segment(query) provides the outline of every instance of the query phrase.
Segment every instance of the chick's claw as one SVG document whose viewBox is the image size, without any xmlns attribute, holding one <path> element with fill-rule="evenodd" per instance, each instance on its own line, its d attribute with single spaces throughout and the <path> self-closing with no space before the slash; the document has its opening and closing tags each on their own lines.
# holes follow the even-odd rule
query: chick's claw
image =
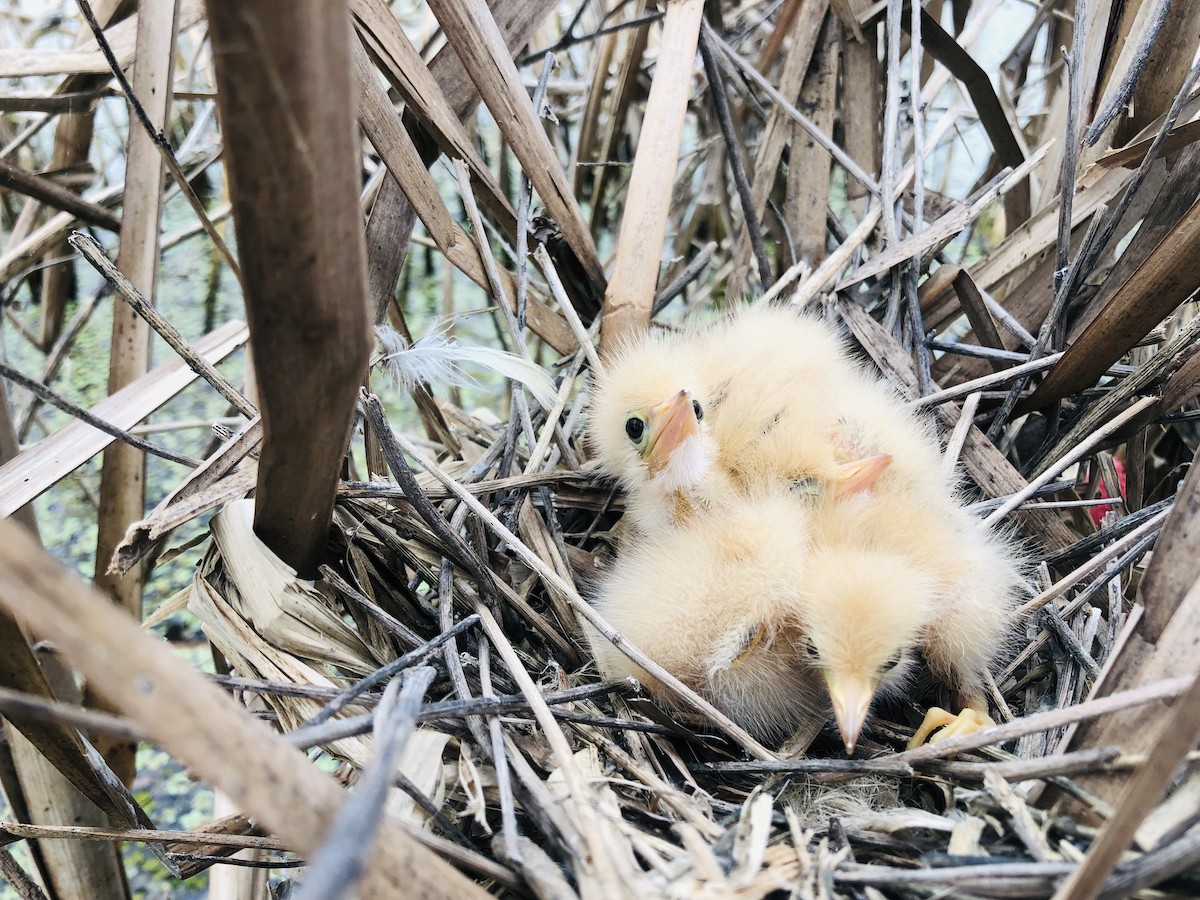
<svg viewBox="0 0 1200 900">
<path fill-rule="evenodd" d="M 970 707 L 963 709 L 957 716 L 942 708 L 932 707 L 928 711 L 924 720 L 907 745 L 907 749 L 914 749 L 928 742 L 932 743 L 945 739 L 971 733 L 994 725 L 995 723 L 987 713 Z"/>
</svg>

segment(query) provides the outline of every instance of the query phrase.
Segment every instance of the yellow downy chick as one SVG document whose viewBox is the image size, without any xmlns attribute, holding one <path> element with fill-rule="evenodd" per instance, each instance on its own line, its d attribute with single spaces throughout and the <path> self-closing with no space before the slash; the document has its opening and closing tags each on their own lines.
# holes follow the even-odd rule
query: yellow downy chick
<svg viewBox="0 0 1200 900">
<path fill-rule="evenodd" d="M 804 722 L 823 718 L 820 679 L 807 662 L 797 599 L 805 571 L 808 541 L 804 501 L 786 493 L 772 493 L 737 501 L 720 516 L 699 515 L 628 546 L 604 578 L 595 601 L 596 609 L 629 641 L 748 730 L 765 740 L 784 738 Z M 670 704 L 673 698 L 599 634 L 586 629 L 593 653 L 605 678 L 637 677 L 657 698 Z"/>
<path fill-rule="evenodd" d="M 730 609 L 720 619 L 707 610 L 737 593 L 738 568 L 719 564 L 721 554 L 696 558 L 687 542 L 709 554 L 722 535 L 731 535 L 744 498 L 771 492 L 807 505 L 818 567 L 810 576 L 792 560 L 791 585 L 805 585 L 803 611 L 848 749 L 856 741 L 876 689 L 899 679 L 899 670 L 871 685 L 872 673 L 897 654 L 907 661 L 921 651 L 932 668 L 950 687 L 958 717 L 934 708 L 914 740 L 923 741 L 933 727 L 950 724 L 949 733 L 989 723 L 982 676 L 999 650 L 1020 581 L 1016 552 L 1005 538 L 991 534 L 960 505 L 954 480 L 944 474 L 939 443 L 929 420 L 914 413 L 888 384 L 853 359 L 836 329 L 821 320 L 780 307 L 749 307 L 701 330 L 674 335 L 649 335 L 631 344 L 609 364 L 594 390 L 589 432 L 604 470 L 620 479 L 627 492 L 627 515 L 645 533 L 661 537 L 654 547 L 640 547 L 613 578 L 626 578 L 631 571 L 660 587 L 644 560 L 659 561 L 669 541 L 677 557 L 697 560 L 677 573 L 688 584 L 728 577 L 729 589 L 681 604 L 676 594 L 645 593 L 628 613 L 630 621 L 651 623 L 648 638 L 680 668 L 711 655 L 715 646 L 741 646 L 731 635 L 743 609 Z M 785 674 L 797 666 L 791 646 L 774 644 L 755 669 Z M 873 560 L 888 577 L 834 578 L 853 559 Z M 810 644 L 794 622 L 787 628 L 790 644 Z M 765 554 L 781 539 L 761 531 Z M 662 635 L 667 622 L 676 622 L 678 634 Z M 710 677 L 706 690 L 716 699 L 717 682 Z M 702 686 L 704 667 L 690 676 Z M 843 652 L 857 646 L 860 659 Z M 844 635 L 835 646 L 829 635 Z"/>
<path fill-rule="evenodd" d="M 939 737 L 971 731 L 990 723 L 983 676 L 1004 645 L 1021 583 L 1019 557 L 1005 535 L 993 533 L 959 504 L 948 489 L 939 492 L 929 484 L 905 487 L 903 482 L 846 498 L 821 501 L 812 516 L 819 551 L 814 550 L 814 560 L 839 559 L 829 570 L 862 565 L 852 560 L 865 554 L 886 554 L 902 560 L 907 571 L 881 577 L 862 572 L 855 581 L 853 595 L 828 590 L 818 562 L 811 563 L 804 599 L 806 627 L 811 630 L 838 724 L 848 749 L 853 748 L 877 683 L 868 687 L 862 679 L 863 669 L 895 657 L 912 659 L 919 650 L 932 671 L 949 687 L 956 715 L 934 707 L 913 739 L 912 746 L 922 743 L 936 727 L 949 726 Z M 821 634 L 840 632 L 844 638 L 837 653 L 823 645 Z M 857 664 L 840 653 L 846 644 L 860 648 Z"/>
</svg>

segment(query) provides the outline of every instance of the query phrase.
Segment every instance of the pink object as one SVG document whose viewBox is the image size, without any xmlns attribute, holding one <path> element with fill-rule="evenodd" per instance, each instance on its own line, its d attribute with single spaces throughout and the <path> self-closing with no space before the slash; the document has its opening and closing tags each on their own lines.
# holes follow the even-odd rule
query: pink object
<svg viewBox="0 0 1200 900">
<path fill-rule="evenodd" d="M 1126 496 L 1127 482 L 1125 466 L 1121 460 L 1114 458 L 1114 466 L 1117 473 L 1119 485 L 1119 495 L 1123 500 Z M 1089 508 L 1089 513 L 1096 526 L 1100 527 L 1103 516 L 1114 508 L 1109 504 L 1097 505 Z M 1098 486 L 1098 495 L 1102 498 L 1112 497 L 1107 488 L 1102 478 Z"/>
</svg>

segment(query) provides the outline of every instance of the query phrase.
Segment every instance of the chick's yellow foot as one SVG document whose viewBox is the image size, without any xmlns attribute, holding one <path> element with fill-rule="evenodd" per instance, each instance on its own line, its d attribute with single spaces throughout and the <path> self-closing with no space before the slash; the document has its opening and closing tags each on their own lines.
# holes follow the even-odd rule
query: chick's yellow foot
<svg viewBox="0 0 1200 900">
<path fill-rule="evenodd" d="M 970 707 L 963 709 L 957 716 L 942 708 L 934 707 L 929 709 L 924 720 L 908 743 L 907 748 L 911 750 L 928 742 L 932 743 L 948 738 L 971 733 L 996 724 L 987 713 Z"/>
</svg>

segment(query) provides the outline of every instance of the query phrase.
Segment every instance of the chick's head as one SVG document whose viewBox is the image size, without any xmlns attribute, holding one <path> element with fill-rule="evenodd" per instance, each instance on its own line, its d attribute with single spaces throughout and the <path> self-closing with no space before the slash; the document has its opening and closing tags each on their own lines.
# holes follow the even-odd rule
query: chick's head
<svg viewBox="0 0 1200 900">
<path fill-rule="evenodd" d="M 824 678 L 835 719 L 848 753 L 852 753 L 877 693 L 900 685 L 909 669 L 934 610 L 935 579 L 903 557 L 871 549 L 837 545 L 822 548 L 810 556 L 802 604 L 808 657 Z"/>
<path fill-rule="evenodd" d="M 620 480 L 628 492 L 651 490 L 662 493 L 695 488 L 703 482 L 715 459 L 715 447 L 704 419 L 708 393 L 694 361 L 672 336 L 651 333 L 638 338 L 616 352 L 597 377 L 592 389 L 587 437 L 604 472 Z"/>
</svg>

